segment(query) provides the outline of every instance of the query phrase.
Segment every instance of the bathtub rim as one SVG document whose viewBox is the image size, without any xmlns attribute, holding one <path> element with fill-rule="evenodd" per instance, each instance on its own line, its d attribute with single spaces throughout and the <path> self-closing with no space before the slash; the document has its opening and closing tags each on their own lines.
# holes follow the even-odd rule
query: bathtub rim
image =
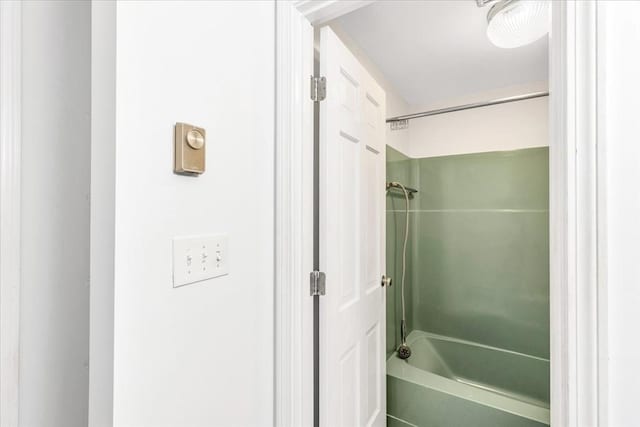
<svg viewBox="0 0 640 427">
<path fill-rule="evenodd" d="M 491 350 L 507 353 L 517 356 L 533 359 L 544 362 L 550 363 L 550 359 L 523 353 L 513 350 L 505 349 L 471 341 L 447 336 L 424 331 L 418 330 L 413 330 L 407 337 L 407 341 L 409 345 L 419 339 L 424 338 L 432 338 L 444 341 L 452 342 L 481 348 Z"/>
<path fill-rule="evenodd" d="M 464 383 L 412 366 L 408 362 L 397 357 L 397 351 L 386 359 L 387 374 L 401 380 L 467 400 L 505 412 L 541 423 L 550 425 L 550 409 L 477 387 L 473 385 Z M 421 338 L 434 338 L 493 349 L 492 347 L 420 331 L 413 330 L 406 339 L 410 344 Z M 515 354 L 548 361 L 535 356 L 531 356 L 507 350 L 495 349 Z"/>
</svg>

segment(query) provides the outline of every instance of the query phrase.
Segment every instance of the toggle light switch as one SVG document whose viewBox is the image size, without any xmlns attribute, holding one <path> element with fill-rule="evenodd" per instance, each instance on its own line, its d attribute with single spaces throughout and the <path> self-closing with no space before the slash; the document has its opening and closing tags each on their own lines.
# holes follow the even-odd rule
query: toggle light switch
<svg viewBox="0 0 640 427">
<path fill-rule="evenodd" d="M 188 237 L 178 237 L 173 239 L 173 286 L 177 287 L 213 278 L 228 274 L 228 237 L 225 233 L 221 235 Z"/>
<path fill-rule="evenodd" d="M 176 123 L 174 139 L 175 155 L 174 172 L 179 174 L 196 175 L 202 174 L 205 170 L 205 152 L 206 134 L 204 129 L 185 123 Z"/>
</svg>

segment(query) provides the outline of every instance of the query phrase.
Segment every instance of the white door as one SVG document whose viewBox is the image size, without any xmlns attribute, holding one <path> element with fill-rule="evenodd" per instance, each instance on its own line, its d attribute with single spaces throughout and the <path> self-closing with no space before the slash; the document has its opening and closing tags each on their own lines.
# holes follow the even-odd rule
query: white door
<svg viewBox="0 0 640 427">
<path fill-rule="evenodd" d="M 385 288 L 380 286 L 384 263 L 385 125 L 385 93 L 328 26 L 321 29 L 320 72 L 327 80 L 327 98 L 320 103 L 320 269 L 326 273 L 326 295 L 320 298 L 320 425 L 329 427 L 386 426 L 385 335 Z"/>
</svg>

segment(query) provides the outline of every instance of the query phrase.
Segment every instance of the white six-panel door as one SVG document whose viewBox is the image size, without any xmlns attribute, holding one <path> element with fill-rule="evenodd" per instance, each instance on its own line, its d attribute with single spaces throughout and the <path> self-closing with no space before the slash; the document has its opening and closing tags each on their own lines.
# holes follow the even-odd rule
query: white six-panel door
<svg viewBox="0 0 640 427">
<path fill-rule="evenodd" d="M 321 29 L 320 72 L 327 80 L 327 98 L 320 103 L 320 269 L 326 273 L 326 295 L 320 298 L 320 425 L 330 427 L 385 426 L 386 416 L 385 347 L 385 288 L 380 286 L 384 266 L 385 122 L 385 93 L 364 68 L 328 27 Z"/>
</svg>

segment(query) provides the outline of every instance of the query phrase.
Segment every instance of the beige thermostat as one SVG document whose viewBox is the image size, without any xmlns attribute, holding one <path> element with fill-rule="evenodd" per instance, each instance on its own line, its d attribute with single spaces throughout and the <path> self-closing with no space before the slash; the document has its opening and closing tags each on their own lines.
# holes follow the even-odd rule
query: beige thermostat
<svg viewBox="0 0 640 427">
<path fill-rule="evenodd" d="M 174 173 L 193 175 L 202 174 L 205 170 L 205 149 L 206 135 L 204 129 L 189 124 L 177 122 L 175 126 L 175 158 Z"/>
</svg>

